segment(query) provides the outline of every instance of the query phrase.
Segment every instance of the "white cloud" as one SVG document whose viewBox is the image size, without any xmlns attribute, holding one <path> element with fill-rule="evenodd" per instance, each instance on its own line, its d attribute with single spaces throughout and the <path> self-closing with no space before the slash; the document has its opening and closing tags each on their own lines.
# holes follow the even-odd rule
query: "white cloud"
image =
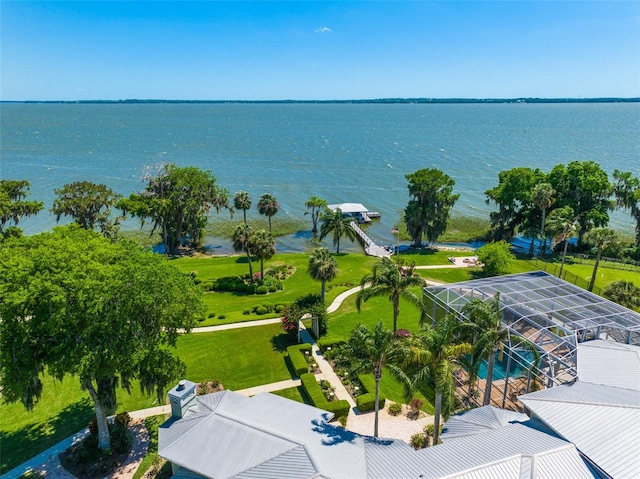
<svg viewBox="0 0 640 479">
<path fill-rule="evenodd" d="M 332 28 L 331 30 L 330 28 L 325 26 L 326 27 L 322 27 L 315 29 L 316 34 L 317 33 L 327 33 L 332 32 Z"/>
</svg>

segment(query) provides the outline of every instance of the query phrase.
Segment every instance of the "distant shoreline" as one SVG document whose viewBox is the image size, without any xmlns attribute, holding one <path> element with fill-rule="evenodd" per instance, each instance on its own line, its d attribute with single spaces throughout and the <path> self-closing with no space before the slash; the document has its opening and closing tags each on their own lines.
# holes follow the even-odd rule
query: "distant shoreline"
<svg viewBox="0 0 640 479">
<path fill-rule="evenodd" d="M 640 103 L 640 97 L 626 98 L 613 97 L 597 98 L 522 98 L 488 98 L 484 99 L 470 98 L 395 98 L 373 99 L 329 100 L 182 100 L 148 99 L 102 100 L 18 100 L 12 101 L 0 100 L 0 104 L 109 104 L 506 104 L 524 104 L 528 103 L 557 104 L 598 103 Z"/>
</svg>

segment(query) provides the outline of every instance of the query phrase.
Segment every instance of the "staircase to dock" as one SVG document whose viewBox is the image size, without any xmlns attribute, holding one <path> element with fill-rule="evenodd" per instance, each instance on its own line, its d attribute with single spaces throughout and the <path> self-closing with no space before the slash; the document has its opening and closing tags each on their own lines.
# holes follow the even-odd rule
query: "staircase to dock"
<svg viewBox="0 0 640 479">
<path fill-rule="evenodd" d="M 371 256 L 378 257 L 390 257 L 392 254 L 392 252 L 382 246 L 376 245 L 374 241 L 357 225 L 355 221 L 351 221 L 350 224 L 358 236 L 361 240 L 366 254 Z"/>
</svg>

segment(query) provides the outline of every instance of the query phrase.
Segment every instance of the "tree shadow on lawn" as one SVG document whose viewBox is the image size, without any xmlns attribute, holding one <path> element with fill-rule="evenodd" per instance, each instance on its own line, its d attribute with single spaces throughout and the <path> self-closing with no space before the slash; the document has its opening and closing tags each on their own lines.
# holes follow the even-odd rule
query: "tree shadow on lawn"
<svg viewBox="0 0 640 479">
<path fill-rule="evenodd" d="M 2 447 L 2 454 L 0 454 L 0 474 L 3 474 L 17 466 L 69 436 L 85 428 L 95 413 L 92 402 L 89 398 L 85 398 L 66 407 L 57 415 L 48 421 L 39 423 L 32 423 L 16 431 L 10 432 L 0 431 L 0 443 Z M 3 422 L 7 422 L 9 418 L 3 418 Z"/>
<path fill-rule="evenodd" d="M 271 342 L 273 347 L 273 350 L 282 353 L 286 351 L 288 347 L 292 345 L 297 344 L 295 340 L 290 338 L 288 334 L 283 332 L 282 334 L 276 335 L 271 338 Z"/>
</svg>

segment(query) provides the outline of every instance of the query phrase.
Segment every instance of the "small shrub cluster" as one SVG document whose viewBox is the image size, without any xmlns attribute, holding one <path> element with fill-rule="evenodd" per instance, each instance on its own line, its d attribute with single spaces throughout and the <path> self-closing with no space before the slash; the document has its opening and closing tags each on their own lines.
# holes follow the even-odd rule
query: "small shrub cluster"
<svg viewBox="0 0 640 479">
<path fill-rule="evenodd" d="M 410 410 L 407 416 L 411 418 L 416 419 L 419 417 L 420 411 L 424 403 L 425 402 L 418 398 L 413 398 L 410 403 L 409 406 L 410 406 Z"/>
<path fill-rule="evenodd" d="M 196 394 L 199 395 L 209 394 L 223 390 L 224 388 L 218 379 L 211 381 L 204 381 L 197 384 L 196 389 Z"/>
<path fill-rule="evenodd" d="M 258 305 L 254 305 L 251 310 L 244 310 L 249 312 L 245 313 L 246 314 L 254 313 L 258 315 L 262 315 L 274 313 L 279 314 L 284 310 L 285 306 L 284 304 L 269 304 L 265 303 Z"/>
<path fill-rule="evenodd" d="M 266 294 L 270 292 L 276 292 L 283 289 L 283 285 L 282 280 L 267 273 L 264 278 L 260 278 L 260 273 L 256 273 L 256 280 L 252 282 L 249 276 L 229 276 L 218 278 L 210 282 L 203 282 L 199 285 L 206 291 L 233 292 L 252 294 Z"/>
<path fill-rule="evenodd" d="M 396 402 L 389 404 L 388 411 L 391 416 L 397 416 L 401 414 L 403 410 L 403 405 L 400 403 L 394 403 Z"/>
<path fill-rule="evenodd" d="M 312 404 L 314 406 L 334 414 L 337 419 L 347 415 L 350 409 L 349 403 L 345 400 L 340 400 L 328 402 L 325 397 L 320 386 L 316 380 L 315 376 L 310 373 L 305 373 L 300 376 L 304 390 Z"/>
<path fill-rule="evenodd" d="M 301 375 L 309 372 L 309 366 L 307 360 L 307 356 L 310 356 L 312 345 L 304 343 L 306 344 L 292 345 L 287 348 L 287 356 L 291 366 L 296 376 L 301 377 Z"/>
<path fill-rule="evenodd" d="M 324 380 L 321 380 L 319 384 L 322 391 L 324 395 L 326 400 L 329 402 L 336 400 L 335 395 L 335 388 L 327 381 L 323 379 Z"/>
<path fill-rule="evenodd" d="M 415 449 L 421 449 L 427 447 L 431 447 L 433 442 L 435 428 L 434 424 L 429 424 L 424 427 L 423 432 L 412 435 L 410 440 L 411 446 Z M 442 425 L 440 428 L 440 433 L 442 430 Z M 442 443 L 439 439 L 438 444 Z"/>
</svg>

